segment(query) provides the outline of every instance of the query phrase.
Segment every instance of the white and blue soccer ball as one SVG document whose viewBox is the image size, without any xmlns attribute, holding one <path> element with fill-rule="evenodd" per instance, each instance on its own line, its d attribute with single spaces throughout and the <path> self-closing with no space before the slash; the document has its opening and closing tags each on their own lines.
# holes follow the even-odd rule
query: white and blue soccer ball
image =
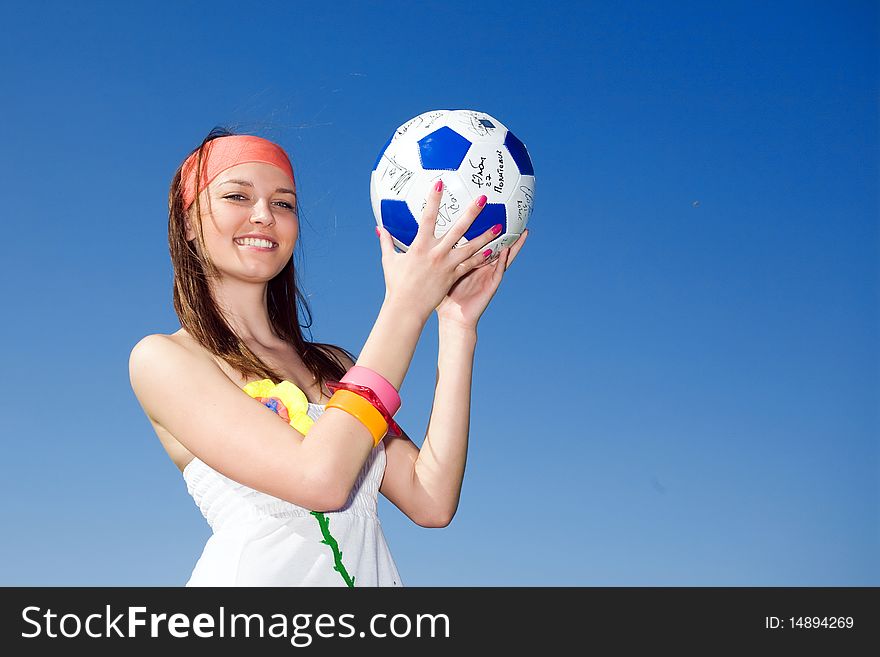
<svg viewBox="0 0 880 657">
<path fill-rule="evenodd" d="M 435 229 L 435 237 L 441 237 L 462 216 L 469 205 L 484 193 L 488 202 L 455 247 L 481 235 L 495 224 L 503 225 L 500 234 L 486 246 L 494 251 L 487 262 L 494 260 L 502 248 L 514 243 L 526 227 L 534 203 L 535 177 L 531 160 L 525 145 L 497 119 L 483 112 L 471 110 L 436 110 L 423 113 L 398 127 L 381 151 L 371 174 L 371 203 L 377 223 L 389 231 L 398 250 L 405 252 L 414 241 L 428 194 L 439 178 L 443 180 L 444 188 Z"/>
</svg>

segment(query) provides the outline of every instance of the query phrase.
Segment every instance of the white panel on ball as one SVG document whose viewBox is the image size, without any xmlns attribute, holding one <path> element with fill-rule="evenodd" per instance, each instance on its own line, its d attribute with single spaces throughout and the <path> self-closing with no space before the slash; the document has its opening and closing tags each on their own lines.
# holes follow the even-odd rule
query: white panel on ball
<svg viewBox="0 0 880 657">
<path fill-rule="evenodd" d="M 499 140 L 503 144 L 504 136 L 508 130 L 500 121 L 483 112 L 468 110 L 458 110 L 447 114 L 446 124 L 473 142 L 483 141 L 493 143 Z"/>
<path fill-rule="evenodd" d="M 458 171 L 474 200 L 484 193 L 489 203 L 503 203 L 510 198 L 519 181 L 520 175 L 517 167 L 510 155 L 501 143 L 478 142 L 472 145 Z"/>
<path fill-rule="evenodd" d="M 392 141 L 406 135 L 406 139 L 416 142 L 440 126 L 445 124 L 444 117 L 448 116 L 450 110 L 433 110 L 419 115 L 408 121 L 402 125 L 397 129 L 392 137 Z"/>
<path fill-rule="evenodd" d="M 511 196 L 506 202 L 508 222 L 508 230 L 518 233 L 522 233 L 525 228 L 532 209 L 534 193 L 534 176 L 522 175 L 520 178 L 517 190 L 512 190 Z"/>
</svg>

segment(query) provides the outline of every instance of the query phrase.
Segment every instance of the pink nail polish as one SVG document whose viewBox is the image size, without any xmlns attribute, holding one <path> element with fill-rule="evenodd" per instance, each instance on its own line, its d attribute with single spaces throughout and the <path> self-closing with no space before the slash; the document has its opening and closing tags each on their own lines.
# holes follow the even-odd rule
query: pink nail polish
<svg viewBox="0 0 880 657">
<path fill-rule="evenodd" d="M 500 233 L 502 229 L 502 225 L 500 224 L 496 224 L 496 225 L 492 227 L 491 232 L 496 235 Z"/>
<path fill-rule="evenodd" d="M 477 207 L 482 207 L 486 204 L 487 200 L 487 199 L 486 195 L 482 195 L 478 198 L 477 203 Z"/>
<path fill-rule="evenodd" d="M 376 227 L 375 230 L 377 236 L 380 236 L 380 232 L 378 227 Z"/>
<path fill-rule="evenodd" d="M 487 249 L 487 250 L 483 252 L 483 257 L 485 258 L 489 257 L 492 253 L 492 249 Z"/>
<path fill-rule="evenodd" d="M 442 191 L 443 187 L 443 182 L 442 180 L 438 180 L 434 187 L 435 191 L 439 192 Z"/>
</svg>

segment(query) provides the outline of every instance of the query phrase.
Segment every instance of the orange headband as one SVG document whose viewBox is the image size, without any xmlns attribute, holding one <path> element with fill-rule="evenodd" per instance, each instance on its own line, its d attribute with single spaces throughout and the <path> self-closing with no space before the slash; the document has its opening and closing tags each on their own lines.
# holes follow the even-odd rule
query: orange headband
<svg viewBox="0 0 880 657">
<path fill-rule="evenodd" d="M 198 161 L 198 150 L 190 155 L 183 164 L 181 176 L 184 209 L 188 209 L 199 193 L 203 190 L 223 171 L 233 166 L 247 162 L 264 162 L 275 166 L 287 173 L 291 180 L 295 180 L 288 156 L 281 147 L 270 141 L 259 137 L 247 135 L 233 135 L 216 138 L 206 144 L 203 151 L 201 180 L 196 190 L 194 169 Z"/>
</svg>

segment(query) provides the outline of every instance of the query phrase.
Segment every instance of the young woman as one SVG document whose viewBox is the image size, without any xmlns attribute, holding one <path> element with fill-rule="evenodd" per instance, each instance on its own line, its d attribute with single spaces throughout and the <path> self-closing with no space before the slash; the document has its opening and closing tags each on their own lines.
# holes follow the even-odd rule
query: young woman
<svg viewBox="0 0 880 657">
<path fill-rule="evenodd" d="M 299 327 L 296 298 L 306 302 L 296 282 L 292 256 L 299 232 L 296 185 L 289 159 L 281 147 L 262 138 L 214 130 L 176 171 L 169 193 L 169 245 L 174 272 L 173 304 L 182 328 L 176 333 L 147 335 L 131 351 L 129 366 L 132 388 L 170 458 L 182 472 L 188 490 L 213 530 L 186 586 L 402 586 L 402 582 L 383 535 L 376 509 L 379 491 L 416 523 L 425 527 L 446 527 L 457 509 L 466 460 L 470 389 L 478 322 L 526 237 L 486 264 L 483 247 L 497 235 L 491 231 L 453 249 L 483 207 L 483 196 L 440 239 L 433 235 L 443 184 L 431 191 L 416 237 L 406 253 L 396 253 L 389 232 L 377 227 L 386 289 L 384 301 L 359 357 L 335 346 L 305 341 Z M 391 419 L 400 404 L 399 392 L 424 325 L 435 310 L 439 320 L 438 380 L 428 429 L 421 450 Z"/>
</svg>

